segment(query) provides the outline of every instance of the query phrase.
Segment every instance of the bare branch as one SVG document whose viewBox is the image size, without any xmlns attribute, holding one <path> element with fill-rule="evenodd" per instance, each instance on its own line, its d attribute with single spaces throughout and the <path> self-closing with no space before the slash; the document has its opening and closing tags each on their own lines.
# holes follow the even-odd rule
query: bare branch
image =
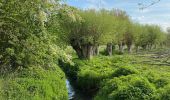
<svg viewBox="0 0 170 100">
<path fill-rule="evenodd" d="M 142 3 L 138 3 L 140 11 L 141 10 L 142 10 L 154 5 L 158 3 L 159 2 L 161 1 L 159 0 L 155 1 L 153 1 L 153 2 L 147 5 L 145 5 Z"/>
</svg>

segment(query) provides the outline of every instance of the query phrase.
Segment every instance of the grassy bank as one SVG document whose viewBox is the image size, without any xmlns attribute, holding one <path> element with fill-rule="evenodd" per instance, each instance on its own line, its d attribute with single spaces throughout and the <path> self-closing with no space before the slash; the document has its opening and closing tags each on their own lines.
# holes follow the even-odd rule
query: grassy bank
<svg viewBox="0 0 170 100">
<path fill-rule="evenodd" d="M 5 76 L 0 78 L 0 96 L 1 100 L 68 100 L 68 95 L 65 82 L 65 76 L 64 74 L 58 66 L 47 70 L 40 67 L 35 67 L 37 68 L 32 67 L 28 68 L 24 68 L 9 74 L 5 75 Z"/>
</svg>

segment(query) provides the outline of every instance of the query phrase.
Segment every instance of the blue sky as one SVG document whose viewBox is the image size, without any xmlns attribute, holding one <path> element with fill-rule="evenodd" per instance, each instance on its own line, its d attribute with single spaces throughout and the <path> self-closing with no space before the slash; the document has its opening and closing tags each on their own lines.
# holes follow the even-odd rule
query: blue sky
<svg viewBox="0 0 170 100">
<path fill-rule="evenodd" d="M 65 2 L 70 5 L 82 9 L 86 9 L 93 8 L 97 9 L 102 8 L 110 9 L 115 8 L 121 9 L 127 12 L 131 18 L 133 20 L 141 23 L 154 24 L 160 25 L 165 31 L 167 27 L 170 27 L 170 0 L 162 0 L 158 3 L 150 7 L 143 10 L 139 10 L 139 6 L 138 3 L 144 3 L 142 4 L 146 5 L 150 4 L 153 0 L 66 0 Z M 158 0 L 155 0 L 156 1 Z"/>
</svg>

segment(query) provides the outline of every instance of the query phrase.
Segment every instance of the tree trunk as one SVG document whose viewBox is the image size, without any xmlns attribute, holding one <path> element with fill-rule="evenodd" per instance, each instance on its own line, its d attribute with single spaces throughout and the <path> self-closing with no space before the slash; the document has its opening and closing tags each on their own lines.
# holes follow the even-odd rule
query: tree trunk
<svg viewBox="0 0 170 100">
<path fill-rule="evenodd" d="M 124 52 L 123 43 L 122 41 L 119 45 L 119 52 L 122 53 Z"/>
<path fill-rule="evenodd" d="M 152 50 L 153 44 L 150 44 L 150 50 Z"/>
<path fill-rule="evenodd" d="M 147 47 L 148 50 L 152 50 L 152 44 L 148 44 Z"/>
<path fill-rule="evenodd" d="M 138 48 L 140 47 L 136 46 L 136 53 L 138 53 Z"/>
<path fill-rule="evenodd" d="M 93 48 L 93 55 L 95 56 L 99 55 L 99 45 L 94 45 Z"/>
<path fill-rule="evenodd" d="M 131 53 L 131 45 L 127 45 L 128 52 Z"/>
<path fill-rule="evenodd" d="M 71 45 L 76 52 L 79 58 L 82 59 L 91 59 L 93 55 L 98 55 L 99 54 L 99 50 L 98 49 L 99 45 L 94 45 L 90 43 L 81 43 L 81 41 L 80 40 L 72 39 L 70 42 Z"/>
<path fill-rule="evenodd" d="M 70 42 L 71 45 L 75 51 L 76 51 L 77 55 L 80 59 L 83 58 L 83 54 L 81 46 L 79 41 L 78 41 L 74 39 L 73 38 Z"/>
<path fill-rule="evenodd" d="M 83 53 L 81 49 L 82 48 L 77 47 L 79 46 L 74 46 L 73 48 L 76 52 L 78 57 L 81 58 L 83 58 Z"/>
<path fill-rule="evenodd" d="M 92 45 L 88 43 L 89 44 L 85 44 L 81 45 L 82 54 L 82 58 L 85 59 L 91 59 L 93 55 L 93 46 Z"/>
<path fill-rule="evenodd" d="M 154 47 L 154 49 L 157 49 L 157 44 L 155 44 Z"/>
<path fill-rule="evenodd" d="M 79 58 L 82 59 L 91 59 L 93 55 L 93 45 L 89 43 L 83 44 L 80 43 L 80 41 L 72 39 L 74 40 L 70 41 L 70 43 L 73 48 L 76 52 Z"/>
<path fill-rule="evenodd" d="M 112 56 L 112 51 L 113 53 L 112 47 L 112 43 L 108 43 L 107 45 L 106 52 L 108 56 Z"/>
<path fill-rule="evenodd" d="M 89 59 L 91 59 L 93 55 L 93 46 L 91 45 L 87 45 L 87 54 L 86 58 Z"/>
<path fill-rule="evenodd" d="M 88 47 L 87 44 L 83 44 L 82 46 L 81 44 L 82 57 L 83 59 L 87 58 Z"/>
</svg>

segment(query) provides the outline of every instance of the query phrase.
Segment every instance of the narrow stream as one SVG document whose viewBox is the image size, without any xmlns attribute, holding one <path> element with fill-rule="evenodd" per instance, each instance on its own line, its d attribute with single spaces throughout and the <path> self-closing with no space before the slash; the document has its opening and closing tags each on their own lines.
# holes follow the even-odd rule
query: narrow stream
<svg viewBox="0 0 170 100">
<path fill-rule="evenodd" d="M 92 100 L 92 97 L 90 96 L 84 95 L 86 94 L 80 93 L 82 92 L 78 90 L 73 87 L 69 80 L 70 79 L 66 79 L 66 86 L 68 90 L 68 92 L 69 100 Z"/>
<path fill-rule="evenodd" d="M 66 86 L 68 90 L 68 92 L 69 100 L 74 100 L 75 96 L 75 91 L 71 85 L 69 80 L 67 78 L 66 81 Z"/>
</svg>

